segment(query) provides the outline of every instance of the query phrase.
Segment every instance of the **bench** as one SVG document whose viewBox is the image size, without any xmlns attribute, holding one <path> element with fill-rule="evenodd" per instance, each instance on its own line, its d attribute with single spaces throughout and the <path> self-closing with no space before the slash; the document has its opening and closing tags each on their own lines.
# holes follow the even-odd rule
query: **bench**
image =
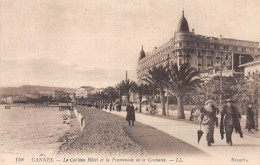
<svg viewBox="0 0 260 165">
<path fill-rule="evenodd" d="M 157 112 L 157 115 L 159 111 L 157 110 L 150 110 L 150 114 L 153 115 L 155 115 Z"/>
</svg>

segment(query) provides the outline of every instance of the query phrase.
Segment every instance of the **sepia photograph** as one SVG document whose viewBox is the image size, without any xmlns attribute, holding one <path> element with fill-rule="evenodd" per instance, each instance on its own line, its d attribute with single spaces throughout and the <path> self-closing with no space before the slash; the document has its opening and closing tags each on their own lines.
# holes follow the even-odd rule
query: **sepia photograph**
<svg viewBox="0 0 260 165">
<path fill-rule="evenodd" d="M 198 165 L 203 164 L 220 165 L 260 165 L 260 134 L 259 130 L 260 88 L 260 0 L 101 0 L 0 0 L 0 165 L 82 165 L 86 164 L 121 165 Z"/>
</svg>

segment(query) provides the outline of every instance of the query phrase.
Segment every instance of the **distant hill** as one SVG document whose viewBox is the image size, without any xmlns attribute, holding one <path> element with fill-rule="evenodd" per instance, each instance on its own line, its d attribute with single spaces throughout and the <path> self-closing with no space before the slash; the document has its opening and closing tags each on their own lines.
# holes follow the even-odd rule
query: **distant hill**
<svg viewBox="0 0 260 165">
<path fill-rule="evenodd" d="M 84 88 L 88 91 L 86 92 L 90 92 L 94 90 L 95 88 L 88 86 L 81 86 L 81 88 Z"/>
<path fill-rule="evenodd" d="M 17 87 L 0 87 L 0 97 L 15 96 L 15 95 L 28 94 L 37 94 L 43 91 L 50 91 L 54 92 L 56 90 L 63 91 L 69 93 L 75 93 L 77 89 L 73 88 L 68 88 L 56 87 L 42 86 L 24 85 L 25 86 Z"/>
</svg>

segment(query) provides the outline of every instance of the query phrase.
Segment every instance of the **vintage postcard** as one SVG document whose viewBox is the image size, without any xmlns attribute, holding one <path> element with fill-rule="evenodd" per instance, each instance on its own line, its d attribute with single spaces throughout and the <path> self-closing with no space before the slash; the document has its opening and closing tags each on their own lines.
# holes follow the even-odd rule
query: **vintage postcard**
<svg viewBox="0 0 260 165">
<path fill-rule="evenodd" d="M 0 165 L 8 165 L 49 164 L 53 165 L 84 164 L 124 165 L 147 164 L 151 165 L 230 164 L 260 165 L 260 148 L 259 117 L 260 103 L 260 0 L 240 0 L 112 0 L 0 0 Z"/>
</svg>

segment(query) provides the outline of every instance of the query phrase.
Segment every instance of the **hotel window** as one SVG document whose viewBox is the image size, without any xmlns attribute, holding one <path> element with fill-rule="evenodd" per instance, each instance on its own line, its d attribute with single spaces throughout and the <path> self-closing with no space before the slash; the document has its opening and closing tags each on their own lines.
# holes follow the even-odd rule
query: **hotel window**
<svg viewBox="0 0 260 165">
<path fill-rule="evenodd" d="M 197 43 L 197 47 L 199 47 L 199 43 Z"/>
<path fill-rule="evenodd" d="M 212 66 L 212 61 L 208 61 L 207 67 L 208 65 L 208 67 Z"/>
<path fill-rule="evenodd" d="M 198 57 L 201 57 L 201 53 L 202 52 L 198 51 Z"/>
<path fill-rule="evenodd" d="M 187 64 L 190 64 L 190 59 L 187 59 Z"/>
<path fill-rule="evenodd" d="M 182 42 L 179 42 L 179 46 L 181 47 L 182 46 Z"/>
</svg>

